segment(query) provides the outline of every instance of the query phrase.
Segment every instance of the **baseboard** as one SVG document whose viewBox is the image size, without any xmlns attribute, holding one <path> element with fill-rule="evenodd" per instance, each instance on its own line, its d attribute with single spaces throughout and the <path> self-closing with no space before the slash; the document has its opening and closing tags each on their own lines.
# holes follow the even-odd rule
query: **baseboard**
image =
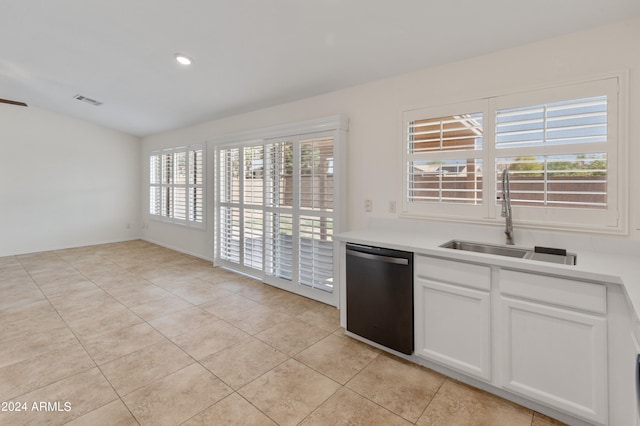
<svg viewBox="0 0 640 426">
<path fill-rule="evenodd" d="M 90 247 L 100 245 L 112 244 L 133 241 L 140 240 L 140 237 L 132 237 L 132 238 L 112 240 L 106 240 L 87 243 L 82 243 L 71 245 L 66 245 L 45 247 L 26 251 L 22 251 L 4 254 L 5 253 L 0 253 L 0 257 L 18 256 L 23 255 L 56 251 L 80 248 L 85 247 Z"/>
<path fill-rule="evenodd" d="M 142 240 L 159 246 L 179 252 L 188 255 L 204 260 L 211 262 L 213 265 L 213 258 L 205 257 L 200 254 L 188 251 L 178 247 L 151 239 L 147 238 L 139 238 Z"/>
</svg>

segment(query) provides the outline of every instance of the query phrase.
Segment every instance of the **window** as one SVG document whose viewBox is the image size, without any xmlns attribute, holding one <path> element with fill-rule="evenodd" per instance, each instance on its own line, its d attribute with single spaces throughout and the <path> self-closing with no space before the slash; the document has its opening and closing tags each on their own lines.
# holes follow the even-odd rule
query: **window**
<svg viewBox="0 0 640 426">
<path fill-rule="evenodd" d="M 437 214 L 480 215 L 485 195 L 483 188 L 484 140 L 485 136 L 484 123 L 487 115 L 485 102 L 479 101 L 442 107 L 409 111 L 404 113 L 406 134 L 405 157 L 406 173 L 405 210 L 410 209 L 413 214 L 418 206 L 436 206 L 433 212 Z M 443 211 L 443 206 L 448 206 L 448 212 Z"/>
<path fill-rule="evenodd" d="M 262 278 L 267 283 L 328 303 L 337 304 L 337 293 L 334 287 L 333 236 L 341 217 L 337 209 L 338 201 L 344 192 L 339 190 L 336 175 L 344 150 L 339 141 L 344 137 L 341 130 L 307 132 L 236 142 L 220 146 L 216 150 L 218 177 L 217 214 L 218 234 L 216 252 L 218 264 Z"/>
<path fill-rule="evenodd" d="M 573 208 L 607 209 L 607 96 L 594 97 L 498 110 L 496 118 L 496 146 L 498 150 L 496 162 L 498 174 L 507 167 L 512 181 L 511 195 L 513 205 L 550 206 Z M 524 152 L 524 148 L 532 148 L 528 155 L 512 155 Z M 498 181 L 498 190 L 503 189 Z"/>
<path fill-rule="evenodd" d="M 198 227 L 203 227 L 204 201 L 204 150 L 202 146 L 190 146 L 151 152 L 150 158 L 150 195 L 149 214 L 153 217 L 174 223 Z"/>
<path fill-rule="evenodd" d="M 504 169 L 509 170 L 511 185 L 510 189 L 515 222 L 525 225 L 563 228 L 596 229 L 618 232 L 624 227 L 620 219 L 622 204 L 619 176 L 625 173 L 624 164 L 619 161 L 618 118 L 618 77 L 590 82 L 445 106 L 403 112 L 405 180 L 403 214 L 487 221 L 500 220 L 501 175 Z"/>
</svg>

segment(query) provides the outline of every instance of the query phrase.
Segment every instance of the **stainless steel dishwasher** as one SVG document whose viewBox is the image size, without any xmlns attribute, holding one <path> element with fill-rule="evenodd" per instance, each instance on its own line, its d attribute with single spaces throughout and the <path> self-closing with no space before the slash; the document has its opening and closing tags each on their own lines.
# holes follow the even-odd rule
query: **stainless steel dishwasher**
<svg viewBox="0 0 640 426">
<path fill-rule="evenodd" d="M 412 354 L 414 349 L 413 306 L 413 253 L 363 245 L 346 243 L 346 287 L 347 331 L 404 354 Z"/>
</svg>

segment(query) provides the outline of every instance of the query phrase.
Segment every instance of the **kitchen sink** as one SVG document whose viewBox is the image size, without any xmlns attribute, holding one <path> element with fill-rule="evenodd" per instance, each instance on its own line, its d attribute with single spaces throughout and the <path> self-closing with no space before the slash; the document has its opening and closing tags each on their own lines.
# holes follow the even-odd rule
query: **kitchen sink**
<svg viewBox="0 0 640 426">
<path fill-rule="evenodd" d="M 458 250 L 469 251 L 481 253 L 520 258 L 524 258 L 528 251 L 528 249 L 519 248 L 502 245 L 495 245 L 482 243 L 478 243 L 458 240 L 452 240 L 440 246 L 440 247 Z"/>
<path fill-rule="evenodd" d="M 568 253 L 564 250 L 541 247 L 536 247 L 532 249 L 517 247 L 506 245 L 500 245 L 465 241 L 461 240 L 452 240 L 439 246 L 445 248 L 487 254 L 540 261 L 561 264 L 575 265 L 577 260 L 576 254 L 572 253 Z"/>
</svg>

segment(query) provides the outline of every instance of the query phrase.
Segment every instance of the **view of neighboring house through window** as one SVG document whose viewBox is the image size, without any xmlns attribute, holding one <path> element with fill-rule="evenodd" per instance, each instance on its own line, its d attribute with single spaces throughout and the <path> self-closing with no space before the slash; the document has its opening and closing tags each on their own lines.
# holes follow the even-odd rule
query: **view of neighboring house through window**
<svg viewBox="0 0 640 426">
<path fill-rule="evenodd" d="M 331 294 L 334 290 L 333 239 L 335 215 L 334 202 L 334 164 L 336 140 L 334 132 L 316 132 L 306 134 L 264 139 L 254 142 L 245 142 L 219 147 L 216 152 L 218 176 L 217 218 L 218 222 L 217 257 L 224 266 L 254 275 L 262 276 L 265 282 L 322 300 L 322 293 Z"/>
<path fill-rule="evenodd" d="M 204 201 L 204 151 L 202 146 L 188 146 L 152 152 L 149 158 L 150 163 L 150 195 L 149 214 L 153 217 L 174 223 L 191 226 L 203 227 Z"/>
<path fill-rule="evenodd" d="M 618 77 L 584 83 L 445 106 L 406 111 L 403 115 L 406 140 L 404 154 L 406 177 L 403 213 L 417 215 L 488 219 L 496 218 L 502 191 L 501 174 L 507 168 L 511 177 L 510 190 L 515 220 L 536 225 L 551 223 L 581 228 L 618 229 L 621 200 L 618 185 L 624 166 L 619 162 L 618 119 Z"/>
</svg>

